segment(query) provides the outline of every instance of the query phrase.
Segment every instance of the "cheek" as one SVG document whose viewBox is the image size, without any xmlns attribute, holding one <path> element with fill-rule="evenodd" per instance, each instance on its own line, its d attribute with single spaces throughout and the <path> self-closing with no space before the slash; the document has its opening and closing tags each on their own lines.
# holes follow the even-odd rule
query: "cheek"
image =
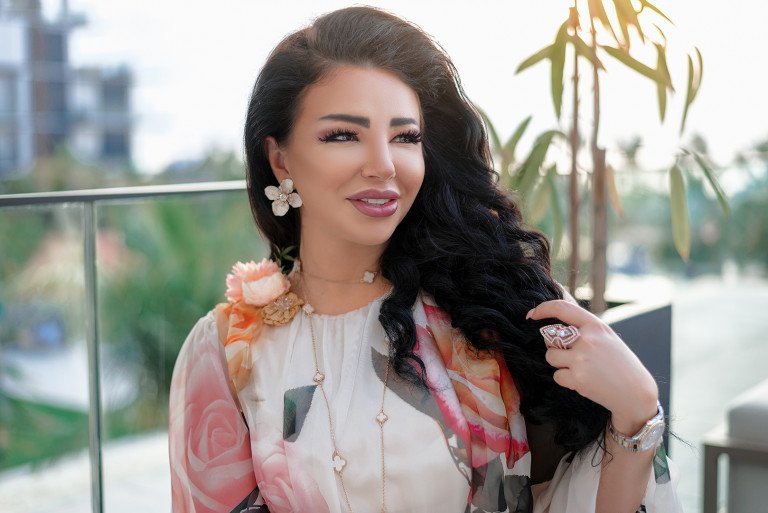
<svg viewBox="0 0 768 513">
<path fill-rule="evenodd" d="M 404 168 L 401 179 L 403 184 L 408 190 L 412 197 L 415 197 L 422 185 L 425 172 L 425 166 L 423 158 L 420 154 L 416 156 L 413 156 Z"/>
<path fill-rule="evenodd" d="M 302 188 L 306 197 L 310 198 L 314 196 L 327 197 L 327 193 L 340 189 L 348 178 L 345 173 L 347 166 L 336 156 L 321 152 L 316 152 L 294 161 L 294 170 L 296 186 L 300 193 Z"/>
</svg>

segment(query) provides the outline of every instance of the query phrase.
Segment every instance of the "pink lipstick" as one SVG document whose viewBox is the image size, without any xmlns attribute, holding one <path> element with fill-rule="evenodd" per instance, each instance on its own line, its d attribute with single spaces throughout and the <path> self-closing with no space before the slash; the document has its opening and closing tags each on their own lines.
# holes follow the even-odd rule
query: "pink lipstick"
<svg viewBox="0 0 768 513">
<path fill-rule="evenodd" d="M 399 194 L 395 191 L 387 190 L 368 189 L 360 192 L 348 198 L 355 207 L 362 213 L 370 217 L 387 217 L 392 215 L 397 211 Z"/>
</svg>

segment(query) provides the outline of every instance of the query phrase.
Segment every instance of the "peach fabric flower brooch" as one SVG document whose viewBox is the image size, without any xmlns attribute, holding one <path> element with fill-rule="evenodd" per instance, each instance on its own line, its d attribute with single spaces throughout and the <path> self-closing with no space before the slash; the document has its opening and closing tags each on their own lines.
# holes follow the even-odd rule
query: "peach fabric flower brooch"
<svg viewBox="0 0 768 513">
<path fill-rule="evenodd" d="M 236 262 L 226 280 L 227 286 L 226 296 L 230 303 L 242 302 L 260 309 L 265 324 L 276 326 L 287 324 L 296 314 L 304 303 L 296 294 L 290 291 L 290 283 L 288 279 L 281 271 L 280 266 L 273 261 L 265 258 L 258 263 L 251 261 L 246 263 Z"/>
</svg>

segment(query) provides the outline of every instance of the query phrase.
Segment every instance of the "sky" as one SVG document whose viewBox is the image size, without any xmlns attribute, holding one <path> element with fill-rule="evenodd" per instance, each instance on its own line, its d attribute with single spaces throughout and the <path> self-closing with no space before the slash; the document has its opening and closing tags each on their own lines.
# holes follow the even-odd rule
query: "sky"
<svg viewBox="0 0 768 513">
<path fill-rule="evenodd" d="M 136 122 L 133 141 L 135 164 L 143 172 L 157 172 L 173 161 L 198 158 L 212 147 L 242 153 L 242 127 L 250 89 L 270 50 L 287 34 L 308 24 L 315 16 L 353 3 L 333 0 L 285 0 L 278 2 L 239 0 L 208 2 L 185 0 L 147 1 L 69 0 L 70 10 L 87 16 L 88 24 L 76 30 L 70 42 L 70 59 L 75 66 L 127 64 L 134 72 L 132 99 Z M 639 161 L 647 167 L 668 167 L 679 145 L 696 132 L 704 136 L 716 161 L 726 166 L 737 153 L 768 137 L 768 91 L 764 51 L 768 48 L 767 3 L 755 0 L 724 3 L 695 0 L 659 0 L 655 2 L 676 24 L 664 28 L 669 40 L 670 69 L 677 91 L 668 107 L 667 123 L 660 125 L 653 82 L 609 61 L 602 87 L 601 143 L 609 148 L 609 160 L 616 158 L 616 142 L 640 135 L 644 142 Z M 453 0 L 393 0 L 369 2 L 414 22 L 440 42 L 455 63 L 468 96 L 490 116 L 505 139 L 526 116 L 534 117 L 521 147 L 528 149 L 536 134 L 549 128 L 569 126 L 570 112 L 555 120 L 549 92 L 549 66 L 543 63 L 518 75 L 514 73 L 520 61 L 552 41 L 557 28 L 566 17 L 570 3 L 565 0 L 528 1 L 484 0 L 473 3 Z M 704 79 L 699 95 L 691 110 L 683 138 L 678 135 L 686 81 L 686 53 L 698 45 L 704 57 Z M 58 10 L 59 0 L 45 0 L 46 12 Z M 587 119 L 592 103 L 585 97 L 581 106 Z M 652 65 L 656 54 L 641 54 Z"/>
</svg>

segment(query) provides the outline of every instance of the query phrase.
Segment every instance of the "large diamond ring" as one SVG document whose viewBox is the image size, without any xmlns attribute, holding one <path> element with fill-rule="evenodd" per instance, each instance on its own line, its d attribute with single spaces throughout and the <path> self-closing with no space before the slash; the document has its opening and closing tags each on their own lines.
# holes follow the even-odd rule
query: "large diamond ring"
<svg viewBox="0 0 768 513">
<path fill-rule="evenodd" d="M 579 331 L 576 327 L 559 324 L 552 324 L 541 327 L 540 331 L 548 348 L 568 349 L 579 336 L 580 335 Z"/>
</svg>

